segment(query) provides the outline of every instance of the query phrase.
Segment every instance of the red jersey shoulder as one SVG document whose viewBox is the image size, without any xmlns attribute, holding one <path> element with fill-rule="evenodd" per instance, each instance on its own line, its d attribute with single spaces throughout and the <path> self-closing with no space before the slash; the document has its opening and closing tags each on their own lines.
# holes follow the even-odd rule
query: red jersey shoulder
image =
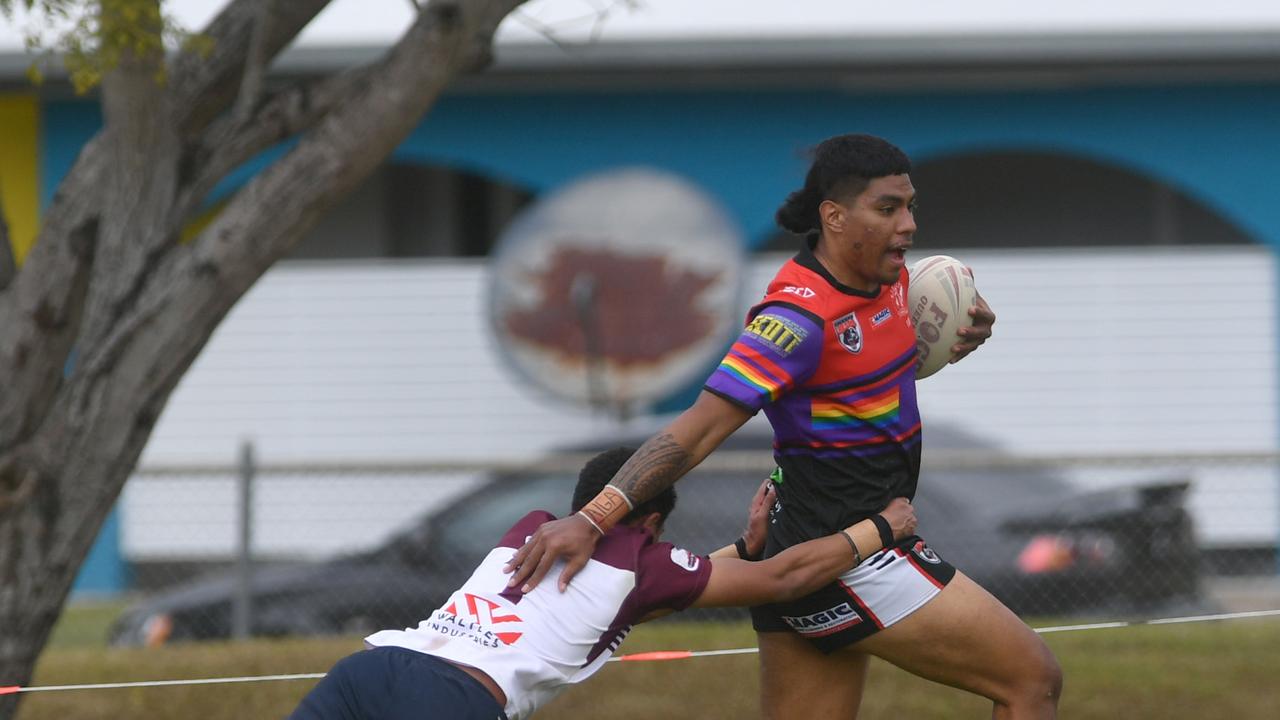
<svg viewBox="0 0 1280 720">
<path fill-rule="evenodd" d="M 767 287 L 764 297 L 749 313 L 748 322 L 765 307 L 772 304 L 786 304 L 800 309 L 810 315 L 820 327 L 827 318 L 823 311 L 828 299 L 828 295 L 834 291 L 823 277 L 799 264 L 793 259 L 784 264 Z"/>
</svg>

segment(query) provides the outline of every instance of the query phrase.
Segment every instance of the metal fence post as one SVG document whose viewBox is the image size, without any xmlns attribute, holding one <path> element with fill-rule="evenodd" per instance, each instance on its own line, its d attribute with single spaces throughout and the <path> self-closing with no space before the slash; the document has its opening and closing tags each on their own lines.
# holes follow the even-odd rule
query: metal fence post
<svg viewBox="0 0 1280 720">
<path fill-rule="evenodd" d="M 240 469 L 238 487 L 238 519 L 239 531 L 236 566 L 237 572 L 236 590 L 233 599 L 231 636 L 235 639 L 248 639 L 251 634 L 252 603 L 251 592 L 252 560 L 252 492 L 255 473 L 254 447 L 251 441 L 245 441 L 241 443 L 240 456 Z"/>
</svg>

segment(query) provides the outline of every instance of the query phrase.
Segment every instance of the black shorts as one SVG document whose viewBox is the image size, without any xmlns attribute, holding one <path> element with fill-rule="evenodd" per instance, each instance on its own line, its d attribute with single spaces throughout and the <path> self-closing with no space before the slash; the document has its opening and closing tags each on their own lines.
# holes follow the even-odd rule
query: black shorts
<svg viewBox="0 0 1280 720">
<path fill-rule="evenodd" d="M 936 596 L 954 576 L 955 568 L 942 559 L 916 535 L 873 555 L 829 584 L 798 600 L 752 607 L 753 628 L 759 632 L 793 631 L 808 640 L 821 651 L 828 653 L 857 642 L 901 620 Z"/>
</svg>

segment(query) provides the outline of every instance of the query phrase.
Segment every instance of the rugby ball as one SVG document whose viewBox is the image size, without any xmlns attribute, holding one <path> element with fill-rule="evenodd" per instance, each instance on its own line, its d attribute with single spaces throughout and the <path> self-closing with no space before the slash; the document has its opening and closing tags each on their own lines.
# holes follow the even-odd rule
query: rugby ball
<svg viewBox="0 0 1280 720">
<path fill-rule="evenodd" d="M 958 330 L 971 324 L 972 320 L 967 311 L 976 303 L 977 292 L 971 269 L 951 256 L 936 255 L 921 259 L 912 265 L 909 271 L 908 304 L 916 336 L 917 358 L 916 379 L 925 378 L 945 367 L 952 358 L 951 347 L 961 340 Z"/>
</svg>

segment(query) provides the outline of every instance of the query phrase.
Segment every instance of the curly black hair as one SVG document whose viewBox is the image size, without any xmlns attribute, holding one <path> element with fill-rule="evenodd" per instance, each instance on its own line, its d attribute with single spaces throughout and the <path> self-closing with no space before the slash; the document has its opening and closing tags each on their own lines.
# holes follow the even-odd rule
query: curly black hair
<svg viewBox="0 0 1280 720">
<path fill-rule="evenodd" d="M 812 163 L 806 177 L 804 187 L 790 194 L 776 213 L 775 220 L 781 228 L 797 235 L 808 235 L 818 232 L 821 226 L 818 208 L 824 200 L 848 200 L 863 192 L 871 179 L 909 173 L 911 169 L 911 162 L 904 152 L 884 139 L 866 134 L 847 134 L 825 139 L 812 150 Z"/>
</svg>

